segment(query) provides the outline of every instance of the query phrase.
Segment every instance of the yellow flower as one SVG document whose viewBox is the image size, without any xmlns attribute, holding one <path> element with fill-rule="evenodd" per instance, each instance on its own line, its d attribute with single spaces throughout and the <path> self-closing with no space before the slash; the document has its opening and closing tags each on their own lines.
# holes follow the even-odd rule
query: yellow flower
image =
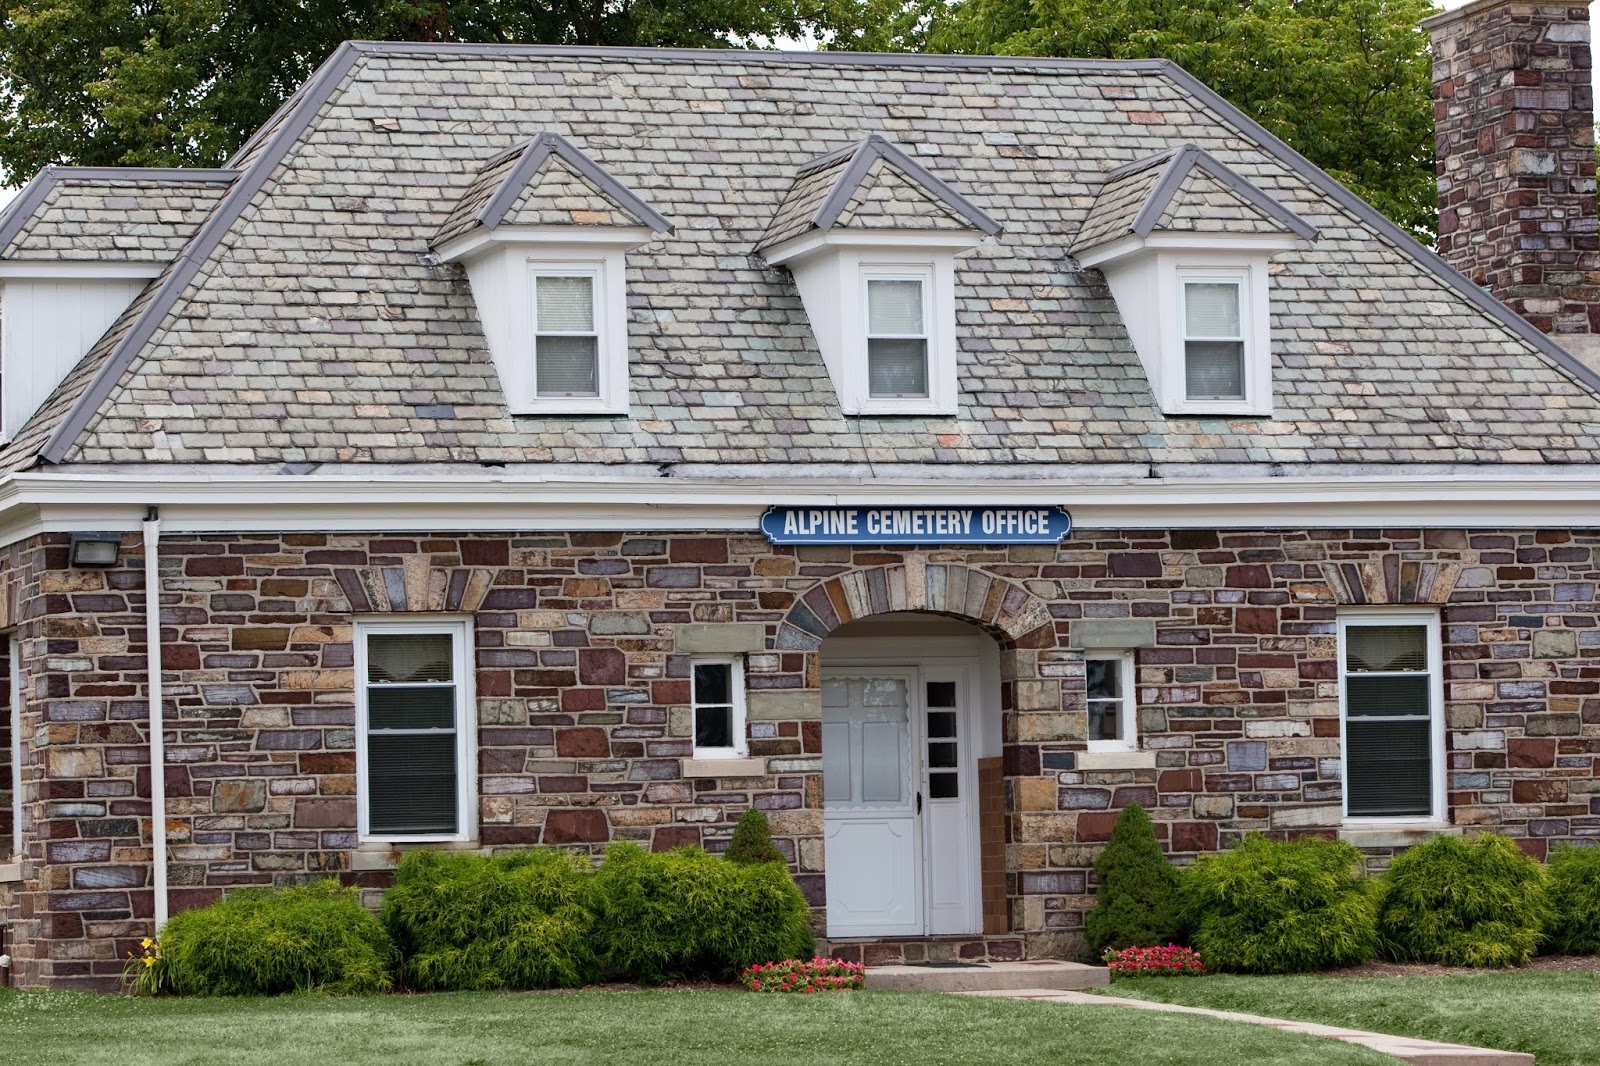
<svg viewBox="0 0 1600 1066">
<path fill-rule="evenodd" d="M 156 960 L 154 957 L 146 956 L 142 961 L 147 968 L 153 966 Z"/>
<path fill-rule="evenodd" d="M 154 942 L 151 938 L 144 938 L 141 942 L 141 946 L 147 950 L 153 946 Z"/>
</svg>

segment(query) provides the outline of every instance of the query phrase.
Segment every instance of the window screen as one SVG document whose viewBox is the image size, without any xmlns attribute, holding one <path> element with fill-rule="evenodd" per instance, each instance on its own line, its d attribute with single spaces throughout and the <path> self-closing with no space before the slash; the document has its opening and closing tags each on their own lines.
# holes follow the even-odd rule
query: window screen
<svg viewBox="0 0 1600 1066">
<path fill-rule="evenodd" d="M 591 275 L 564 275 L 542 274 L 535 278 L 535 388 L 539 396 L 562 397 L 598 397 L 598 335 L 595 324 L 595 278 Z"/>
<path fill-rule="evenodd" d="M 449 631 L 365 634 L 366 668 L 365 678 L 368 829 L 374 834 L 453 834 L 458 832 L 459 778 L 457 731 L 461 698 L 456 670 L 456 635 Z"/>
<path fill-rule="evenodd" d="M 1089 724 L 1088 741 L 1124 742 L 1128 740 L 1125 709 L 1130 694 L 1126 690 L 1122 659 L 1118 657 L 1086 659 L 1087 704 Z"/>
<path fill-rule="evenodd" d="M 923 279 L 869 279 L 867 283 L 868 327 L 867 355 L 869 395 L 874 398 L 926 397 L 928 393 L 928 344 L 926 332 Z"/>
<path fill-rule="evenodd" d="M 1343 672 L 1346 717 L 1345 726 L 1347 815 L 1358 817 L 1430 816 L 1433 812 L 1432 753 L 1433 680 L 1429 662 L 1427 625 L 1349 624 L 1345 629 Z"/>
<path fill-rule="evenodd" d="M 1240 399 L 1244 397 L 1244 348 L 1241 319 L 1241 287 L 1237 282 L 1187 282 L 1184 286 L 1184 321 L 1186 395 L 1189 400 Z"/>
</svg>

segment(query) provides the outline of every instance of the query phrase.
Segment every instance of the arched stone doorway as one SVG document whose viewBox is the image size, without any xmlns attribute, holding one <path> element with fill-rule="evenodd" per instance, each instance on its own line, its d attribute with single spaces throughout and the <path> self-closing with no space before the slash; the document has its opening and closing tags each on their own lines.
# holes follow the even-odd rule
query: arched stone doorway
<svg viewBox="0 0 1600 1066">
<path fill-rule="evenodd" d="M 1066 649 L 1046 603 L 1015 582 L 976 568 L 913 554 L 898 563 L 850 570 L 828 577 L 803 593 L 783 616 L 773 650 L 804 653 L 806 687 L 814 691 L 823 735 L 822 830 L 830 936 L 994 935 L 1044 933 L 1044 916 L 1019 898 L 1019 862 L 1045 867 L 1047 848 L 1015 849 L 1017 815 L 1028 809 L 1025 837 L 1071 840 L 1071 815 L 1057 810 L 1053 775 L 1025 753 L 1030 746 L 1082 742 L 1086 730 L 1080 654 Z M 864 760 L 882 757 L 876 793 L 864 776 Z M 899 887 L 876 883 L 873 876 L 898 863 Z M 878 730 L 879 752 L 863 749 L 863 730 Z M 964 639 L 969 655 L 946 654 L 945 642 Z M 853 818 L 865 825 L 852 841 L 840 837 Z M 840 861 L 861 867 L 861 877 L 841 876 Z M 855 898 L 842 907 L 839 892 L 854 889 Z M 882 908 L 882 928 L 874 929 L 873 907 Z"/>
</svg>

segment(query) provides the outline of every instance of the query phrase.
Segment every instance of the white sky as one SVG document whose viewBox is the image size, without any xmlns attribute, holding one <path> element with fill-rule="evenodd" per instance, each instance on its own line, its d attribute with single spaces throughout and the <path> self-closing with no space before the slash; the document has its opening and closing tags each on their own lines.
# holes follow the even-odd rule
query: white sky
<svg viewBox="0 0 1600 1066">
<path fill-rule="evenodd" d="M 1437 0 L 1438 6 L 1446 10 L 1452 10 L 1465 5 L 1470 0 Z M 0 189 L 0 208 L 4 207 L 16 194 L 18 190 L 14 188 Z M 785 40 L 779 43 L 786 48 L 800 48 L 815 47 L 814 42 L 789 41 Z M 1590 5 L 1591 23 L 1600 12 L 1595 9 L 1600 8 L 1600 1 Z M 1597 95 L 1600 95 L 1600 79 L 1596 79 Z"/>
</svg>

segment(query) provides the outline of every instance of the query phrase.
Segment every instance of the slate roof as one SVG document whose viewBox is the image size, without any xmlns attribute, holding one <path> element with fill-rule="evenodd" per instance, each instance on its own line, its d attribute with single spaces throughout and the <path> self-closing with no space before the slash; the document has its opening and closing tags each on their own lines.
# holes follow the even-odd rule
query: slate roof
<svg viewBox="0 0 1600 1066">
<path fill-rule="evenodd" d="M 879 134 L 871 134 L 858 144 L 801 165 L 794 182 L 756 246 L 762 251 L 815 230 L 824 231 L 839 227 L 968 230 L 992 236 L 1002 228 L 988 214 Z"/>
<path fill-rule="evenodd" d="M 1166 62 L 396 44 L 346 45 L 239 153 L 236 179 L 188 245 L 4 452 L 0 463 L 111 463 L 565 464 L 660 474 L 746 465 L 782 478 L 829 468 L 908 471 L 974 464 L 1025 477 L 1029 469 L 1169 464 L 1198 469 L 1405 464 L 1582 463 L 1600 458 L 1600 401 L 1591 372 L 1185 73 Z M 755 253 L 808 161 L 856 146 L 876 132 L 967 197 L 1002 228 L 990 241 L 956 258 L 960 409 L 957 417 L 843 417 L 790 276 Z M 508 416 L 462 268 L 437 261 L 429 246 L 495 156 L 546 133 L 564 137 L 675 225 L 628 258 L 631 417 Z M 1100 272 L 1079 268 L 1069 252 L 1117 168 L 1191 144 L 1319 232 L 1312 249 L 1276 255 L 1272 280 L 1275 418 L 1167 418 L 1161 414 Z M 1200 178 L 1180 206 L 1220 194 Z"/>
<path fill-rule="evenodd" d="M 177 256 L 238 175 L 230 170 L 168 170 L 141 168 L 48 167 L 34 178 L 0 216 L 0 260 L 166 262 Z"/>
<path fill-rule="evenodd" d="M 1317 236 L 1317 229 L 1254 184 L 1196 145 L 1184 144 L 1144 159 L 1120 166 L 1109 172 L 1072 247 L 1078 253 L 1130 235 L 1146 236 L 1155 231 L 1223 233 L 1290 234 L 1310 241 Z"/>
</svg>

